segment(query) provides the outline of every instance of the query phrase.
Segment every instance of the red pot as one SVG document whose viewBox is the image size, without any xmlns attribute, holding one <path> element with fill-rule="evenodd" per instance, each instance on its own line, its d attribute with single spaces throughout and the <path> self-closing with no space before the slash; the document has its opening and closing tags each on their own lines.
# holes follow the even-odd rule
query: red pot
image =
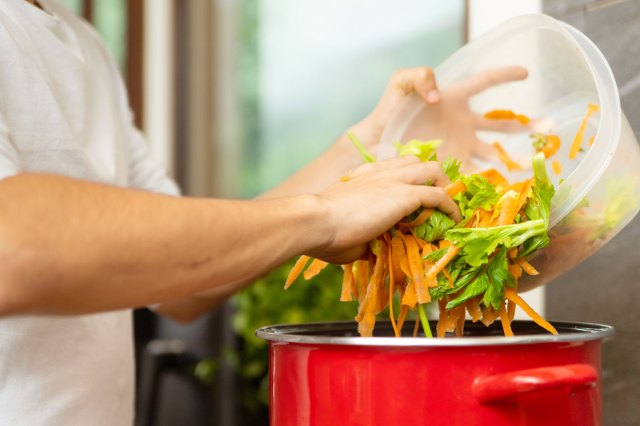
<svg viewBox="0 0 640 426">
<path fill-rule="evenodd" d="M 592 426 L 601 425 L 600 347 L 602 339 L 613 333 L 613 327 L 583 323 L 555 323 L 559 336 L 544 334 L 538 326 L 528 321 L 513 321 L 512 328 L 517 337 L 505 338 L 498 323 L 488 328 L 481 324 L 465 324 L 465 337 L 440 339 L 379 337 L 392 335 L 389 323 L 376 323 L 376 338 L 358 338 L 355 323 L 323 323 L 266 327 L 258 330 L 256 335 L 270 342 L 270 426 L 370 425 L 491 426 L 533 425 Z"/>
</svg>

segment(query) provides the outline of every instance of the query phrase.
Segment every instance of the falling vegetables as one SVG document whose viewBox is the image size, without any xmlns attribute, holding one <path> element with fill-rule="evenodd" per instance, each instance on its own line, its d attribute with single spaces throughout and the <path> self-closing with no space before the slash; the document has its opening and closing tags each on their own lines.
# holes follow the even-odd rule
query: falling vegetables
<svg viewBox="0 0 640 426">
<path fill-rule="evenodd" d="M 459 206 L 463 219 L 457 224 L 437 209 L 420 209 L 402 220 L 386 232 L 369 243 L 367 254 L 349 265 L 342 265 L 344 275 L 340 300 L 357 300 L 359 305 L 356 319 L 360 336 L 372 336 L 375 328 L 376 316 L 387 307 L 395 335 L 400 336 L 409 311 L 416 311 L 418 315 L 414 329 L 417 334 L 420 322 L 425 336 L 431 334 L 424 305 L 436 301 L 440 311 L 436 334 L 439 338 L 450 332 L 462 337 L 467 311 L 474 322 L 479 320 L 487 325 L 500 318 L 505 335 L 513 335 L 510 325 L 517 305 L 542 327 L 552 332 L 551 326 L 528 306 L 516 293 L 517 284 L 523 272 L 532 275 L 539 273 L 526 259 L 549 242 L 547 234 L 549 207 L 554 190 L 549 181 L 544 164 L 545 156 L 539 153 L 534 159 L 534 177 L 512 185 L 494 169 L 483 174 L 463 175 L 459 173 L 460 163 L 448 157 L 441 166 L 452 182 L 445 189 Z M 297 262 L 287 280 L 286 288 L 300 275 L 309 259 L 302 259 Z M 325 262 L 313 260 L 303 275 L 313 275 L 326 266 Z M 394 304 L 400 307 L 396 318 Z"/>
<path fill-rule="evenodd" d="M 521 124 L 526 125 L 530 122 L 530 118 L 528 116 L 521 114 L 517 114 L 510 110 L 505 110 L 497 109 L 488 112 L 484 114 L 484 118 L 492 120 L 518 120 Z"/>
</svg>

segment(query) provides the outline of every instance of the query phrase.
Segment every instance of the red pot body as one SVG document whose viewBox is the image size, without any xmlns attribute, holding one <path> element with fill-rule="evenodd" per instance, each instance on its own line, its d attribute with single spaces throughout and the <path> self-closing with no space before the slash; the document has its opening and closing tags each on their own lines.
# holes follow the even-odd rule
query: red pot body
<svg viewBox="0 0 640 426">
<path fill-rule="evenodd" d="M 506 338 L 492 337 L 487 342 L 501 339 L 501 344 L 477 344 L 478 338 L 471 338 L 474 344 L 464 345 L 465 338 L 437 339 L 438 346 L 423 345 L 426 339 L 402 338 L 407 344 L 377 344 L 373 338 L 370 345 L 336 343 L 335 335 L 329 342 L 322 342 L 316 336 L 301 342 L 270 341 L 270 414 L 272 426 L 369 425 L 490 425 L 494 426 L 531 425 L 596 426 L 601 424 L 600 339 L 577 339 L 550 341 L 543 338 L 541 342 L 516 340 L 511 345 Z M 444 345 L 448 340 L 457 342 L 452 346 Z M 392 338 L 376 340 L 397 340 Z"/>
</svg>

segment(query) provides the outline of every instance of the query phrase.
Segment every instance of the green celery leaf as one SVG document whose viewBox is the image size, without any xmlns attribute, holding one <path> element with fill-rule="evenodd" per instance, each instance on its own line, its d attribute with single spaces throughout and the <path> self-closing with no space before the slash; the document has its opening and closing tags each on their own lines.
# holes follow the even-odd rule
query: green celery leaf
<svg viewBox="0 0 640 426">
<path fill-rule="evenodd" d="M 423 257 L 423 260 L 427 260 L 432 262 L 436 262 L 437 261 L 447 252 L 449 248 L 447 247 L 446 247 L 441 249 L 435 250 L 427 255 Z"/>
<path fill-rule="evenodd" d="M 460 247 L 464 258 L 467 263 L 472 266 L 480 266 L 488 262 L 488 258 L 499 246 L 503 246 L 509 249 L 521 245 L 528 239 L 542 234 L 546 235 L 547 228 L 543 220 L 533 220 L 517 224 L 487 228 L 456 228 L 448 230 L 445 235 L 445 239 Z"/>
<path fill-rule="evenodd" d="M 474 275 L 471 276 L 475 279 L 468 284 L 464 289 L 463 293 L 454 299 L 448 302 L 446 306 L 446 311 L 454 308 L 474 297 L 482 294 L 486 292 L 490 285 L 490 280 L 488 275 L 484 270 L 476 276 Z"/>
<path fill-rule="evenodd" d="M 375 157 L 370 153 L 366 149 L 356 136 L 352 132 L 348 132 L 347 135 L 350 140 L 354 146 L 360 154 L 364 162 L 372 163 L 376 161 Z"/>
<path fill-rule="evenodd" d="M 455 225 L 455 222 L 446 215 L 438 210 L 435 210 L 429 219 L 425 223 L 418 226 L 413 229 L 413 232 L 415 236 L 422 239 L 427 242 L 433 242 L 431 241 L 442 239 L 447 231 Z"/>
<path fill-rule="evenodd" d="M 457 181 L 461 176 L 459 170 L 462 163 L 449 155 L 444 161 L 441 166 L 446 175 L 448 176 L 451 182 Z"/>
<path fill-rule="evenodd" d="M 399 156 L 413 155 L 419 158 L 422 162 L 433 161 L 437 160 L 436 153 L 436 148 L 442 144 L 442 140 L 431 140 L 425 141 L 413 139 L 404 144 L 396 141 L 395 145 Z"/>
</svg>

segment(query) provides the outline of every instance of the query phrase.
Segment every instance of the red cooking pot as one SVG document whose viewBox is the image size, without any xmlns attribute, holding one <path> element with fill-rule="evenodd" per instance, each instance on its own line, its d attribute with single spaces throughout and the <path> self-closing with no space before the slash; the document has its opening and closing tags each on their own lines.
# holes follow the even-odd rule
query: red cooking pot
<svg viewBox="0 0 640 426">
<path fill-rule="evenodd" d="M 583 323 L 554 322 L 559 335 L 550 335 L 530 321 L 513 321 L 512 328 L 516 337 L 503 337 L 500 325 L 465 324 L 465 337 L 438 339 L 393 337 L 390 323 L 376 323 L 375 338 L 358 338 L 356 323 L 346 322 L 272 326 L 259 329 L 256 336 L 270 341 L 270 426 L 370 425 L 491 426 L 533 425 L 592 426 L 601 425 L 601 385 L 600 374 L 601 340 L 613 333 L 613 327 Z"/>
</svg>

